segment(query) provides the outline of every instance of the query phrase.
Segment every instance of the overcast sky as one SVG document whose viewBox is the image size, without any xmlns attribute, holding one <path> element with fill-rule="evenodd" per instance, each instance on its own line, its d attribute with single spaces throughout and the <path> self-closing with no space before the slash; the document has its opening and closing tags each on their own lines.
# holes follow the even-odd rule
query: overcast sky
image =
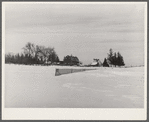
<svg viewBox="0 0 149 122">
<path fill-rule="evenodd" d="M 145 64 L 143 59 L 144 55 L 144 12 L 145 4 L 107 4 L 101 4 L 100 2 L 95 4 L 83 3 L 78 4 L 74 3 L 50 3 L 46 3 L 14 4 L 14 1 L 13 4 L 5 4 L 5 49 L 6 53 L 11 52 L 15 53 L 22 52 L 22 47 L 24 47 L 27 42 L 30 42 L 39 45 L 54 47 L 60 59 L 63 60 L 63 57 L 67 55 L 73 55 L 78 57 L 84 64 L 88 64 L 92 62 L 93 58 L 99 58 L 103 62 L 104 58 L 106 58 L 110 48 L 112 48 L 114 52 L 120 52 L 124 59 L 125 65 L 136 65 Z"/>
</svg>

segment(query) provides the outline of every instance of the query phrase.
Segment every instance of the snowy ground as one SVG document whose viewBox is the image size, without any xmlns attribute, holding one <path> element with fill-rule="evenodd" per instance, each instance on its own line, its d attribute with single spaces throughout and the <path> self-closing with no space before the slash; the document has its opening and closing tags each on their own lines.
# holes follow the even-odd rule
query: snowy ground
<svg viewBox="0 0 149 122">
<path fill-rule="evenodd" d="M 24 108 L 28 107 L 33 108 L 33 107 L 40 108 L 44 107 L 47 108 L 106 108 L 142 108 L 144 105 L 144 67 L 128 68 L 106 68 L 102 67 L 97 70 L 92 70 L 63 75 L 59 76 L 55 76 L 55 68 L 71 68 L 64 66 L 31 66 L 7 64 L 5 66 L 5 107 Z M 83 67 L 72 67 L 78 69 Z"/>
</svg>

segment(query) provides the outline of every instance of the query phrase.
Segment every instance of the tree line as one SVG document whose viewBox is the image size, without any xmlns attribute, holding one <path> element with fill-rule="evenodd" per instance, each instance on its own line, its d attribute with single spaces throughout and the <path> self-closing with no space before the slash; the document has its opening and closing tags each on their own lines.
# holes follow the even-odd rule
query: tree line
<svg viewBox="0 0 149 122">
<path fill-rule="evenodd" d="M 5 63 L 23 64 L 48 64 L 48 63 L 50 64 L 59 62 L 59 58 L 55 51 L 55 49 L 50 47 L 41 46 L 35 45 L 29 42 L 25 45 L 26 46 L 22 48 L 23 50 L 23 52 L 21 54 L 17 53 L 18 54 L 13 54 L 9 53 L 5 55 Z"/>
<path fill-rule="evenodd" d="M 64 57 L 63 61 L 60 61 L 58 56 L 54 48 L 48 47 L 43 46 L 35 45 L 32 43 L 28 42 L 25 46 L 25 47 L 21 48 L 23 49 L 23 51 L 20 55 L 19 53 L 15 54 L 10 54 L 12 53 L 5 54 L 5 63 L 22 64 L 28 65 L 35 64 L 45 64 L 49 65 L 53 64 L 68 65 L 72 66 L 73 65 L 80 65 L 81 63 L 78 58 L 78 57 L 70 55 L 70 56 L 68 55 Z"/>
<path fill-rule="evenodd" d="M 41 46 L 37 45 L 35 45 L 32 43 L 28 42 L 22 49 L 23 49 L 23 52 L 21 54 L 17 53 L 18 54 L 10 54 L 12 53 L 5 54 L 5 63 L 22 64 L 28 65 L 35 64 L 45 64 L 49 65 L 52 64 L 69 65 L 69 66 L 76 65 L 78 66 L 82 64 L 81 60 L 80 62 L 77 56 L 68 55 L 64 57 L 63 61 L 60 61 L 58 56 L 54 48 L 50 47 Z M 112 49 L 110 49 L 107 58 L 105 58 L 103 63 L 101 63 L 104 67 L 115 66 L 122 66 L 126 65 L 124 63 L 123 56 L 119 53 L 121 52 L 114 53 Z M 99 59 L 95 59 L 97 63 L 99 60 Z"/>
</svg>

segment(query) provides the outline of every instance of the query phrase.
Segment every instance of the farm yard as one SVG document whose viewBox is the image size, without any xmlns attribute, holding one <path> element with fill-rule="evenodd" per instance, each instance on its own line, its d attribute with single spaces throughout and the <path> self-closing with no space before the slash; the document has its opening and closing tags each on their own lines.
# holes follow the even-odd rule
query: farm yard
<svg viewBox="0 0 149 122">
<path fill-rule="evenodd" d="M 96 68 L 96 70 L 89 70 L 56 76 L 55 77 L 55 73 L 56 69 L 72 69 L 70 68 L 77 69 L 95 69 L 95 67 L 80 67 L 58 66 L 43 66 L 23 65 L 5 64 L 5 90 L 4 88 L 5 94 L 5 107 L 8 108 L 144 108 L 144 67 L 121 68 L 101 67 Z"/>
</svg>

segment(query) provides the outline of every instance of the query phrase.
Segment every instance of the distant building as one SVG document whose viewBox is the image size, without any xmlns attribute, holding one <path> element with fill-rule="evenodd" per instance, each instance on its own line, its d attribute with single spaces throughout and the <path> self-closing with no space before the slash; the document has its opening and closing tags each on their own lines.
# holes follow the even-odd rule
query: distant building
<svg viewBox="0 0 149 122">
<path fill-rule="evenodd" d="M 92 66 L 96 66 L 101 67 L 102 65 L 101 61 L 98 59 L 93 59 L 93 62 L 89 65 Z"/>
<path fill-rule="evenodd" d="M 72 65 L 70 66 L 75 65 L 79 66 L 80 65 L 80 61 L 79 60 L 76 56 L 72 56 L 71 54 L 71 56 L 67 55 L 68 56 L 64 57 L 63 63 L 66 65 Z"/>
<path fill-rule="evenodd" d="M 60 61 L 56 64 L 60 65 L 64 65 L 64 62 L 62 61 Z"/>
<path fill-rule="evenodd" d="M 44 55 L 44 53 L 40 51 L 36 54 L 36 55 L 38 62 L 39 63 L 43 63 L 47 62 L 47 58 L 48 59 L 46 55 Z"/>
</svg>

